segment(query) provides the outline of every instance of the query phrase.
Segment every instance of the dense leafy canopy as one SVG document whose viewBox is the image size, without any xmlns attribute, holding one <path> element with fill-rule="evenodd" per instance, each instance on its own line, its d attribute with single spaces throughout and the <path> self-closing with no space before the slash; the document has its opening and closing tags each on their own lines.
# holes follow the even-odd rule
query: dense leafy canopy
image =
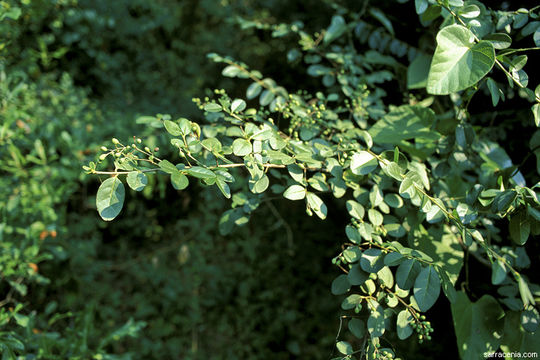
<svg viewBox="0 0 540 360">
<path fill-rule="evenodd" d="M 474 359 L 488 351 L 539 351 L 539 284 L 535 284 L 540 228 L 540 86 L 526 72 L 540 45 L 540 8 L 488 7 L 476 0 L 402 0 L 386 3 L 323 1 L 325 11 L 299 11 L 293 2 L 238 1 L 177 2 L 68 1 L 0 2 L 1 109 L 0 148 L 0 274 L 0 348 L 4 357 L 125 359 L 138 358 L 328 358 L 329 351 L 338 359 L 430 358 L 415 346 L 436 336 L 463 359 Z M 197 92 L 206 96 L 191 99 L 198 113 L 185 102 Z M 269 17 L 268 5 L 281 10 Z M 435 357 L 447 355 L 450 349 L 442 348 Z M 452 322 L 455 338 L 446 336 Z M 203 66 L 200 53 L 209 52 Z M 425 345 L 436 353 L 438 344 Z"/>
</svg>

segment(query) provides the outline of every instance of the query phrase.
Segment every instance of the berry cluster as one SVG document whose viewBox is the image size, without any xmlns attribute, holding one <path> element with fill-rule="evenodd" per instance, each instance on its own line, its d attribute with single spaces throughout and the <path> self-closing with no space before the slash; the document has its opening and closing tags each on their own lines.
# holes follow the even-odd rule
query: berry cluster
<svg viewBox="0 0 540 360">
<path fill-rule="evenodd" d="M 431 335 L 430 335 L 434 330 L 431 326 L 430 322 L 424 320 L 426 319 L 424 315 L 421 315 L 420 318 L 421 321 L 412 323 L 411 326 L 418 334 L 419 343 L 423 343 L 424 340 L 431 340 Z"/>
</svg>

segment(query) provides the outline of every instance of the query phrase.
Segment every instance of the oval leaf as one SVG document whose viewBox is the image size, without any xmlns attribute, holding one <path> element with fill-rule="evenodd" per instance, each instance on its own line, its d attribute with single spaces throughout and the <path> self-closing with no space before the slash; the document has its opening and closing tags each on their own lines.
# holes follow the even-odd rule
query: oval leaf
<svg viewBox="0 0 540 360">
<path fill-rule="evenodd" d="M 400 264 L 397 270 L 396 275 L 396 282 L 399 287 L 404 290 L 409 290 L 413 285 L 417 277 L 420 272 L 421 268 L 420 264 L 414 259 L 407 259 Z"/>
<path fill-rule="evenodd" d="M 297 185 L 293 185 L 288 188 L 287 188 L 283 194 L 285 198 L 289 199 L 290 200 L 300 200 L 305 198 L 306 194 L 306 190 L 303 186 Z"/>
<path fill-rule="evenodd" d="M 130 188 L 136 191 L 142 191 L 147 184 L 148 183 L 148 179 L 146 175 L 141 172 L 133 171 L 129 173 L 128 174 L 126 178 L 128 185 Z"/>
<path fill-rule="evenodd" d="M 104 181 L 99 187 L 96 198 L 96 204 L 98 212 L 102 219 L 106 221 L 111 221 L 119 214 L 123 206 L 125 195 L 125 191 L 124 186 L 118 177 L 113 177 Z"/>
<path fill-rule="evenodd" d="M 420 311 L 426 311 L 433 306 L 437 299 L 440 293 L 440 280 L 438 274 L 432 266 L 428 266 L 422 270 L 416 279 L 414 286 L 414 297 L 419 307 Z"/>
</svg>

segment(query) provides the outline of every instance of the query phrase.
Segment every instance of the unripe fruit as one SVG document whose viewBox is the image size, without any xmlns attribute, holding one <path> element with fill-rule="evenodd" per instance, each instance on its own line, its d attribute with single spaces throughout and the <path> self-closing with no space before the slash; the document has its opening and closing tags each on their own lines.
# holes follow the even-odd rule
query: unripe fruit
<svg viewBox="0 0 540 360">
<path fill-rule="evenodd" d="M 119 140 L 115 138 L 112 138 L 112 143 L 116 145 L 119 144 Z"/>
</svg>

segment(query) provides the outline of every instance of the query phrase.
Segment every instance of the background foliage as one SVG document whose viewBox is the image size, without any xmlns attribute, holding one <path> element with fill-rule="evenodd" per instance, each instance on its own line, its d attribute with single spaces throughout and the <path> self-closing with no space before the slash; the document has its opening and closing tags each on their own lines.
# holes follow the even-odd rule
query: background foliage
<svg viewBox="0 0 540 360">
<path fill-rule="evenodd" d="M 216 358 L 230 359 L 309 358 L 358 357 L 365 347 L 370 358 L 381 356 L 380 347 L 405 358 L 459 357 L 473 359 L 488 351 L 538 351 L 537 273 L 539 218 L 537 188 L 540 165 L 537 75 L 530 65 L 538 62 L 537 50 L 510 52 L 506 49 L 536 48 L 540 39 L 538 9 L 514 2 L 484 5 L 476 1 L 355 2 L 343 1 L 126 1 L 43 0 L 37 1 L 2 1 L 0 13 L 0 346 L 3 358 L 47 359 Z M 159 167 L 161 174 L 136 178 L 141 191 L 111 189 L 121 204 L 99 208 L 103 217 L 113 218 L 128 198 L 115 222 L 103 222 L 96 213 L 96 192 L 106 177 L 84 175 L 79 166 L 90 163 L 87 172 L 119 170 L 148 170 L 143 161 L 129 164 L 131 151 L 122 146 L 140 138 L 143 157 Z M 190 149 L 203 169 L 212 167 L 222 157 L 245 160 L 250 172 L 232 168 L 234 183 L 175 167 Z M 396 289 L 395 281 L 415 294 L 396 307 L 384 288 Z M 448 73 L 460 50 L 473 60 Z M 249 164 L 250 160 L 279 166 L 264 174 Z M 198 142 L 189 145 L 170 141 L 184 134 Z M 428 76 L 432 55 L 444 65 Z M 309 170 L 297 177 L 291 160 Z M 415 331 L 432 327 L 436 332 L 409 337 Z M 354 302 L 367 293 L 362 309 Z M 462 74 L 472 61 L 474 74 Z M 280 130 L 288 146 L 270 145 L 281 141 Z M 248 136 L 227 129 L 239 126 Z M 485 312 L 487 321 L 472 315 Z M 444 33 L 451 43 L 445 50 Z"/>
</svg>

